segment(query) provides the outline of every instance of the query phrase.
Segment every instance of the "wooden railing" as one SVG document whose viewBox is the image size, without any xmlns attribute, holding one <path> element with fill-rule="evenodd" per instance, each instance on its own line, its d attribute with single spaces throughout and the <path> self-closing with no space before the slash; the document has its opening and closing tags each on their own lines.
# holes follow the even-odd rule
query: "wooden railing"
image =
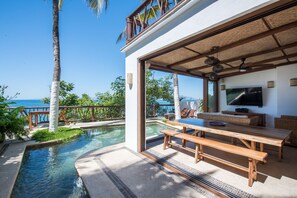
<svg viewBox="0 0 297 198">
<path fill-rule="evenodd" d="M 126 34 L 127 36 L 126 41 L 128 42 L 132 40 L 133 38 L 162 17 L 169 11 L 184 0 L 145 0 L 136 10 L 127 17 L 126 22 Z"/>
<path fill-rule="evenodd" d="M 125 119 L 125 106 L 59 106 L 59 120 L 68 124 L 70 122 L 78 122 L 97 121 L 112 120 Z M 49 122 L 49 110 L 50 110 L 49 106 L 44 106 L 40 107 L 24 107 L 22 112 L 20 112 L 20 116 L 28 117 L 29 126 L 31 126 Z M 147 117 L 163 116 L 165 113 L 172 112 L 175 105 L 171 104 L 161 105 L 147 105 Z M 12 109 L 14 108 L 9 108 Z"/>
</svg>

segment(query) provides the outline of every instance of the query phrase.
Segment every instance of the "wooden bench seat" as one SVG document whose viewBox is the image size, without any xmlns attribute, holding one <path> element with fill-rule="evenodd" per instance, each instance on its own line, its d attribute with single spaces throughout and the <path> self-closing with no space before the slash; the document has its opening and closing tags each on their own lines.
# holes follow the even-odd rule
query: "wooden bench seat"
<svg viewBox="0 0 297 198">
<path fill-rule="evenodd" d="M 253 181 L 257 179 L 257 168 L 256 166 L 258 161 L 265 162 L 267 157 L 267 153 L 237 146 L 224 143 L 191 135 L 170 130 L 161 130 L 160 132 L 164 134 L 164 149 L 173 145 L 176 146 L 172 142 L 172 137 L 179 138 L 196 144 L 196 148 L 194 152 L 195 154 L 195 163 L 206 158 L 219 162 L 244 171 L 248 172 L 249 183 L 248 181 L 249 186 L 252 186 Z M 248 168 L 227 161 L 207 154 L 203 150 L 203 146 L 213 148 L 222 151 L 249 158 L 249 164 Z"/>
</svg>

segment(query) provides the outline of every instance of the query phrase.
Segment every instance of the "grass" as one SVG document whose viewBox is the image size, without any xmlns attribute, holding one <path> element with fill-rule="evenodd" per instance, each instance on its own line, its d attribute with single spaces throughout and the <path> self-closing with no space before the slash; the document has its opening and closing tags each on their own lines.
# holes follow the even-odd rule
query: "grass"
<svg viewBox="0 0 297 198">
<path fill-rule="evenodd" d="M 79 135 L 83 133 L 84 132 L 80 129 L 74 129 L 62 127 L 60 127 L 57 132 L 49 132 L 48 129 L 39 130 L 35 132 L 32 136 L 32 139 L 37 141 L 40 142 L 44 142 L 48 141 L 57 140 L 68 141 L 74 137 Z"/>
</svg>

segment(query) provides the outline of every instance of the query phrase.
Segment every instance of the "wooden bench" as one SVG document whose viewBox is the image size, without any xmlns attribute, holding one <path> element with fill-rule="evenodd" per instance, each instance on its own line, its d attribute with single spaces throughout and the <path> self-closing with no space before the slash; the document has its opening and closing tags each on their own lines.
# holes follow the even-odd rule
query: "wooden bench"
<svg viewBox="0 0 297 198">
<path fill-rule="evenodd" d="M 251 188 L 254 180 L 257 180 L 257 162 L 261 161 L 266 163 L 267 153 L 246 148 L 241 147 L 220 142 L 191 135 L 170 130 L 161 130 L 160 132 L 164 134 L 164 151 L 168 147 L 177 146 L 182 148 L 181 146 L 172 143 L 172 137 L 179 138 L 196 144 L 196 148 L 194 152 L 195 154 L 195 163 L 206 158 L 222 163 L 235 168 L 239 169 L 248 173 L 248 184 Z M 248 158 L 248 168 L 239 165 L 204 153 L 203 146 L 209 147 L 226 152 L 246 157 Z M 184 148 L 189 151 L 191 151 L 189 148 Z"/>
</svg>

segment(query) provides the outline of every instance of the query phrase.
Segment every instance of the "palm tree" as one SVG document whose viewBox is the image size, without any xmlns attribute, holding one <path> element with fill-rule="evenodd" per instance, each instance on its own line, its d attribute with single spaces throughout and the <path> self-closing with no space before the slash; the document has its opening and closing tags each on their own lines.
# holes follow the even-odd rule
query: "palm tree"
<svg viewBox="0 0 297 198">
<path fill-rule="evenodd" d="M 54 66 L 53 79 L 51 89 L 50 109 L 49 126 L 49 131 L 53 132 L 57 130 L 58 126 L 59 108 L 59 99 L 60 77 L 61 73 L 60 58 L 60 53 L 59 32 L 59 10 L 60 10 L 62 6 L 63 0 L 53 0 L 53 46 L 54 62 Z M 104 7 L 107 9 L 109 1 L 110 0 L 86 0 L 86 2 L 88 6 L 92 10 L 93 10 L 96 15 L 99 15 Z"/>
<path fill-rule="evenodd" d="M 174 98 L 175 114 L 175 119 L 181 119 L 180 101 L 179 94 L 178 78 L 178 75 L 175 73 L 173 73 L 172 78 L 173 78 L 174 94 Z"/>
</svg>

